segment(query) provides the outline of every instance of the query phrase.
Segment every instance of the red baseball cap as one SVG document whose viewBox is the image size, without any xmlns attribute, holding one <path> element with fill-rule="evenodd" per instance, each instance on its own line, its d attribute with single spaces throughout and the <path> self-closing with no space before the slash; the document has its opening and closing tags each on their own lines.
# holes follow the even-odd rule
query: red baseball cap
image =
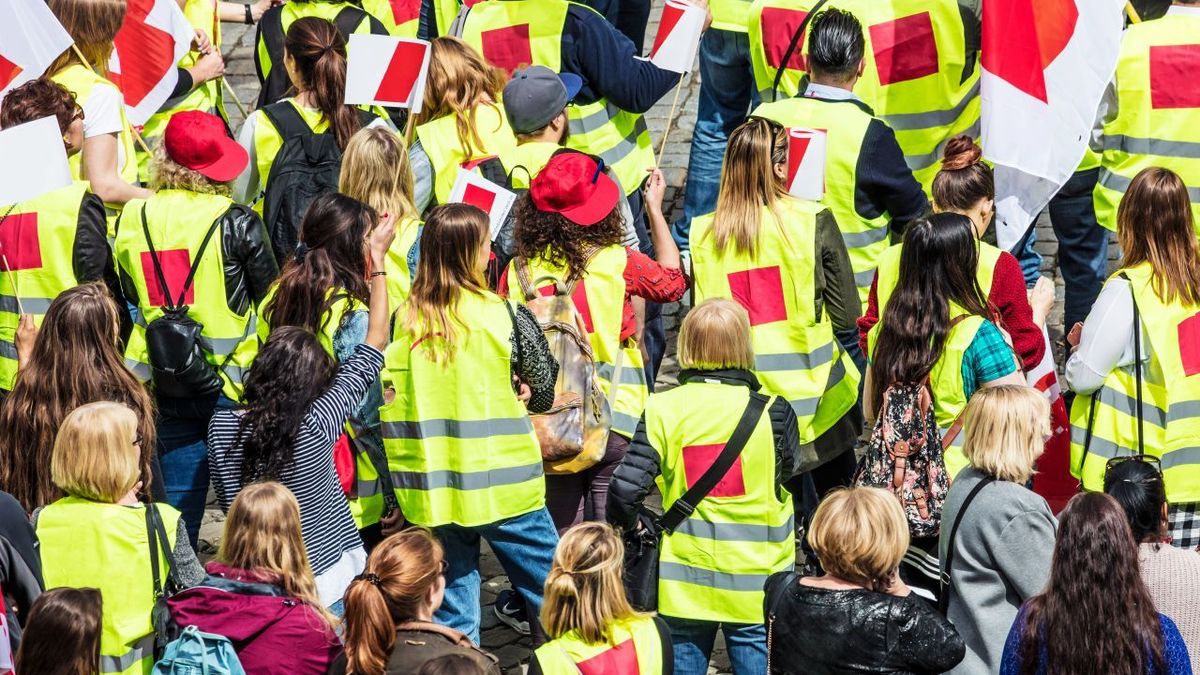
<svg viewBox="0 0 1200 675">
<path fill-rule="evenodd" d="M 531 182 L 529 195 L 534 205 L 541 211 L 558 213 L 579 226 L 592 226 L 607 217 L 614 209 L 623 195 L 618 185 L 603 172 L 603 162 L 580 152 L 568 152 L 555 155 Z"/>
<path fill-rule="evenodd" d="M 216 182 L 228 182 L 237 177 L 247 166 L 249 159 L 247 151 L 229 136 L 224 123 L 218 116 L 202 111 L 183 111 L 171 116 L 163 135 L 163 143 L 169 157 L 181 166 L 195 171 Z"/>
</svg>

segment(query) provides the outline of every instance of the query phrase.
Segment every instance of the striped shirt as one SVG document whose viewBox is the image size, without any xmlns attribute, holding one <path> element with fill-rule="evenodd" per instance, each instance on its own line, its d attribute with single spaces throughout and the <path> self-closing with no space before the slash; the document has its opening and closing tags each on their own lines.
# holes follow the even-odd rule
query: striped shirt
<svg viewBox="0 0 1200 675">
<path fill-rule="evenodd" d="M 318 576 L 331 569 L 347 552 L 362 549 L 363 545 L 337 476 L 332 455 L 333 445 L 342 432 L 347 418 L 358 405 L 369 387 L 375 382 L 383 365 L 383 354 L 369 345 L 359 344 L 349 358 L 340 365 L 329 389 L 313 402 L 302 423 L 294 451 L 292 466 L 284 470 L 280 482 L 294 493 L 299 504 L 303 539 L 314 574 Z M 213 417 L 208 430 L 208 460 L 216 496 L 221 509 L 227 512 L 242 486 L 243 447 L 233 444 L 238 434 L 240 410 L 220 410 Z"/>
</svg>

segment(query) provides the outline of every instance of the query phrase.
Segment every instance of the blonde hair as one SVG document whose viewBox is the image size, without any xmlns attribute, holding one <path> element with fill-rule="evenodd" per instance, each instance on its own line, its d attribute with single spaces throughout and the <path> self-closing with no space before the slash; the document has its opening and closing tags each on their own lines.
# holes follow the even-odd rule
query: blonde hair
<svg viewBox="0 0 1200 675">
<path fill-rule="evenodd" d="M 265 481 L 245 486 L 234 500 L 228 512 L 224 527 L 224 535 L 216 559 L 233 568 L 251 570 L 271 578 L 271 583 L 278 585 L 290 596 L 301 600 L 315 610 L 332 625 L 334 620 L 319 599 L 314 578 L 302 537 L 299 507 L 296 498 L 288 488 L 277 482 Z"/>
<path fill-rule="evenodd" d="M 813 517 L 807 538 L 825 571 L 840 578 L 881 592 L 887 589 L 910 543 L 909 526 L 902 507 L 894 494 L 884 489 L 871 487 L 851 487 L 830 492 L 819 505 Z"/>
<path fill-rule="evenodd" d="M 573 631 L 587 644 L 610 643 L 612 622 L 641 616 L 627 601 L 622 580 L 624 553 L 623 543 L 613 528 L 606 523 L 586 522 L 570 528 L 561 538 L 556 549 L 551 570 L 545 582 L 541 621 L 549 638 L 555 639 Z"/>
<path fill-rule="evenodd" d="M 127 8 L 127 0 L 47 0 L 47 4 L 74 42 L 79 51 L 88 62 L 84 64 L 102 75 L 107 73 L 109 59 L 114 47 L 114 39 L 124 20 Z M 58 56 L 46 71 L 48 75 L 53 75 L 69 65 L 81 62 L 74 48 L 69 48 Z"/>
<path fill-rule="evenodd" d="M 476 108 L 482 104 L 496 107 L 507 79 L 503 71 L 491 65 L 467 43 L 455 37 L 445 36 L 432 39 L 429 71 L 423 106 L 415 121 L 417 125 L 449 115 L 455 115 L 458 139 L 462 150 L 467 157 L 475 157 L 483 151 L 483 142 L 476 130 Z"/>
<path fill-rule="evenodd" d="M 138 430 L 138 418 L 136 413 L 125 404 L 104 401 L 85 404 L 70 412 L 60 425 L 53 447 L 50 470 L 53 482 L 67 494 L 98 502 L 115 503 L 127 494 L 139 479 L 141 468 L 141 449 L 135 444 Z"/>
<path fill-rule="evenodd" d="M 339 191 L 373 207 L 378 214 L 392 214 L 397 220 L 417 218 L 419 214 L 413 204 L 413 176 L 404 142 L 397 134 L 388 129 L 380 127 L 369 127 L 360 130 L 351 137 L 343 154 L 339 177 Z"/>
<path fill-rule="evenodd" d="M 1044 451 L 1044 437 L 1050 433 L 1050 407 L 1043 394 L 1027 386 L 1003 385 L 979 389 L 969 401 L 964 418 L 965 439 L 964 452 L 973 467 L 994 478 L 1024 484 L 1033 475 L 1035 461 Z"/>
<path fill-rule="evenodd" d="M 773 212 L 776 225 L 783 229 L 775 209 L 778 200 L 787 194 L 786 187 L 773 168 L 788 161 L 788 145 L 786 129 L 763 118 L 750 118 L 730 134 L 724 158 L 716 207 L 711 228 L 708 234 L 712 236 L 717 249 L 724 252 L 731 244 L 736 253 L 754 257 L 764 205 Z"/>
<path fill-rule="evenodd" d="M 682 324 L 678 339 L 678 356 L 681 367 L 690 369 L 711 370 L 732 368 L 754 370 L 754 355 L 748 313 L 741 305 L 731 300 L 722 298 L 711 298 L 702 302 L 688 313 Z"/>
<path fill-rule="evenodd" d="M 232 191 L 230 183 L 217 183 L 198 172 L 180 165 L 171 158 L 165 148 L 165 144 L 161 138 L 153 147 L 150 171 L 150 186 L 152 190 L 175 189 L 197 193 L 230 196 Z"/>
</svg>

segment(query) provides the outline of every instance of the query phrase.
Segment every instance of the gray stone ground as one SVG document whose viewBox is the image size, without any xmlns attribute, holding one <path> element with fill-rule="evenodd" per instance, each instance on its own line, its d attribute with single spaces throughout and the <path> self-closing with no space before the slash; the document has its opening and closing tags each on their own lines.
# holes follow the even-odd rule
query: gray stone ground
<svg viewBox="0 0 1200 675">
<path fill-rule="evenodd" d="M 696 119 L 696 102 L 699 90 L 699 74 L 695 73 L 687 77 L 676 106 L 672 108 L 674 93 L 669 94 L 646 115 L 656 151 L 660 146 L 665 128 L 671 124 L 670 136 L 662 156 L 661 166 L 668 182 L 668 212 L 678 215 L 682 207 L 682 190 L 686 177 L 691 135 Z M 508 586 L 507 577 L 494 556 L 485 546 L 481 561 L 483 616 L 481 645 L 498 656 L 507 675 L 519 675 L 525 671 L 521 664 L 529 659 L 529 641 L 497 621 L 491 607 L 497 593 Z M 252 27 L 236 24 L 223 24 L 223 41 L 227 78 L 244 104 L 251 107 L 259 91 L 252 58 L 254 31 Z M 1057 243 L 1047 217 L 1043 215 L 1038 221 L 1036 250 L 1043 256 L 1043 274 L 1055 280 L 1059 298 L 1051 318 L 1052 339 L 1062 336 L 1062 283 L 1057 272 Z M 656 386 L 661 389 L 677 385 L 674 338 L 680 321 L 687 310 L 688 301 L 686 297 L 684 301 L 663 308 L 669 338 L 667 352 Z M 207 513 L 201 533 L 201 552 L 212 555 L 219 540 L 224 515 L 214 507 Z M 710 673 L 729 673 L 729 661 L 722 641 L 718 639 Z M 242 116 L 228 96 L 226 105 L 236 131 L 240 128 Z M 658 10 L 655 10 L 647 38 L 652 40 L 656 29 Z M 1110 255 L 1115 258 L 1114 246 Z"/>
</svg>

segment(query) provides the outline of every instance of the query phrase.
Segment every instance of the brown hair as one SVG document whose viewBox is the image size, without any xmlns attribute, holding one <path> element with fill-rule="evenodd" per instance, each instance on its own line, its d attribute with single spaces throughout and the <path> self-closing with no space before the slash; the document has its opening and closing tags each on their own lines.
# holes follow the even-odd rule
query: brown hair
<svg viewBox="0 0 1200 675">
<path fill-rule="evenodd" d="M 448 653 L 427 661 L 416 671 L 416 675 L 483 675 L 486 673 L 477 660 L 463 653 Z"/>
<path fill-rule="evenodd" d="M 61 85 L 45 77 L 41 77 L 25 83 L 9 91 L 0 102 L 0 130 L 53 115 L 57 118 L 61 133 L 66 133 L 77 114 L 82 116 L 82 111 L 76 100 L 75 94 Z"/>
<path fill-rule="evenodd" d="M 894 494 L 880 488 L 868 487 L 852 487 L 831 491 L 819 505 L 813 517 L 808 534 L 808 541 L 827 573 L 882 593 L 887 589 L 909 545 L 910 537 L 907 520 L 899 501 Z"/>
<path fill-rule="evenodd" d="M 81 405 L 66 416 L 56 436 L 50 464 L 51 477 L 55 484 L 67 494 L 100 503 L 117 503 L 134 487 L 139 475 L 139 440 L 137 436 L 137 415 L 124 404 L 103 401 Z"/>
<path fill-rule="evenodd" d="M 982 159 L 982 150 L 969 135 L 959 135 L 950 139 L 945 146 L 941 168 L 933 179 L 931 191 L 934 202 L 940 210 L 964 212 L 973 208 L 980 200 L 995 199 L 995 187 L 993 171 Z"/>
<path fill-rule="evenodd" d="M 483 142 L 476 130 L 476 108 L 482 104 L 496 107 L 507 79 L 503 71 L 491 65 L 467 43 L 455 37 L 445 36 L 432 39 L 429 71 L 422 109 L 415 119 L 417 125 L 449 115 L 455 115 L 458 139 L 463 152 L 468 158 L 478 155 L 483 149 Z"/>
<path fill-rule="evenodd" d="M 713 223 L 709 232 L 718 250 L 725 251 L 731 244 L 736 253 L 754 257 L 764 205 L 773 211 L 777 201 L 788 193 L 786 187 L 773 168 L 788 161 L 788 146 L 787 133 L 781 125 L 762 118 L 750 118 L 730 134 L 725 154 Z M 776 217 L 776 227 L 782 226 Z"/>
<path fill-rule="evenodd" d="M 155 414 L 152 400 L 145 388 L 125 366 L 119 344 L 117 308 L 106 288 L 98 281 L 67 289 L 52 302 L 40 328 L 29 362 L 19 369 L 12 390 L 0 406 L 0 488 L 10 493 L 30 512 L 61 497 L 62 493 L 51 481 L 49 468 L 55 436 L 67 413 L 83 404 L 103 400 L 122 402 L 137 412 L 142 440 L 141 479 L 146 489 L 151 483 L 150 457 L 155 445 Z"/>
<path fill-rule="evenodd" d="M 1123 253 L 1122 266 L 1127 269 L 1148 261 L 1152 270 L 1152 286 L 1155 293 L 1164 303 L 1178 302 L 1187 306 L 1200 305 L 1200 256 L 1187 187 L 1177 174 L 1166 168 L 1152 167 L 1143 170 L 1136 175 L 1118 206 L 1118 240 Z"/>
<path fill-rule="evenodd" d="M 397 625 L 417 619 L 418 613 L 441 576 L 443 557 L 442 546 L 427 529 L 412 528 L 386 538 L 371 552 L 364 572 L 351 583 L 345 594 L 345 649 L 347 661 L 346 675 L 380 675 L 396 642 Z"/>
<path fill-rule="evenodd" d="M 731 368 L 754 370 L 754 354 L 748 313 L 742 306 L 734 301 L 722 298 L 709 298 L 690 311 L 684 319 L 678 337 L 678 360 L 681 367 L 689 369 L 712 370 Z"/>
<path fill-rule="evenodd" d="M 609 524 L 594 522 L 585 522 L 570 528 L 562 537 L 556 549 L 551 570 L 545 582 L 541 621 L 549 638 L 556 639 L 573 630 L 587 644 L 611 643 L 611 623 L 640 616 L 628 602 L 622 581 L 624 553 L 622 540 Z"/>
<path fill-rule="evenodd" d="M 14 663 L 19 672 L 43 675 L 93 675 L 100 672 L 100 649 L 102 625 L 102 595 L 98 589 L 61 587 L 48 590 L 40 595 L 29 608 L 19 649 Z"/>
<path fill-rule="evenodd" d="M 293 83 L 298 90 L 302 88 L 311 95 L 324 120 L 328 122 L 334 134 L 339 148 L 344 150 L 353 134 L 360 129 L 359 115 L 354 107 L 344 104 L 347 62 L 346 42 L 331 21 L 316 17 L 303 17 L 293 22 L 288 28 L 285 39 L 285 52 L 293 61 L 296 70 L 302 82 Z"/>
<path fill-rule="evenodd" d="M 586 269 L 587 262 L 594 251 L 622 243 L 626 231 L 619 202 L 606 217 L 591 226 L 580 226 L 559 213 L 539 210 L 528 193 L 519 198 L 514 209 L 514 236 L 517 255 L 527 259 L 543 259 L 550 264 L 564 266 L 573 271 L 581 272 Z"/>
<path fill-rule="evenodd" d="M 127 7 L 127 0 L 46 0 L 48 6 L 73 40 L 75 45 L 87 61 L 85 65 L 103 75 L 107 73 L 108 62 L 113 50 L 115 37 L 125 18 Z M 81 62 L 74 48 L 68 48 L 47 68 L 46 75 L 53 75 L 69 65 Z"/>
</svg>

